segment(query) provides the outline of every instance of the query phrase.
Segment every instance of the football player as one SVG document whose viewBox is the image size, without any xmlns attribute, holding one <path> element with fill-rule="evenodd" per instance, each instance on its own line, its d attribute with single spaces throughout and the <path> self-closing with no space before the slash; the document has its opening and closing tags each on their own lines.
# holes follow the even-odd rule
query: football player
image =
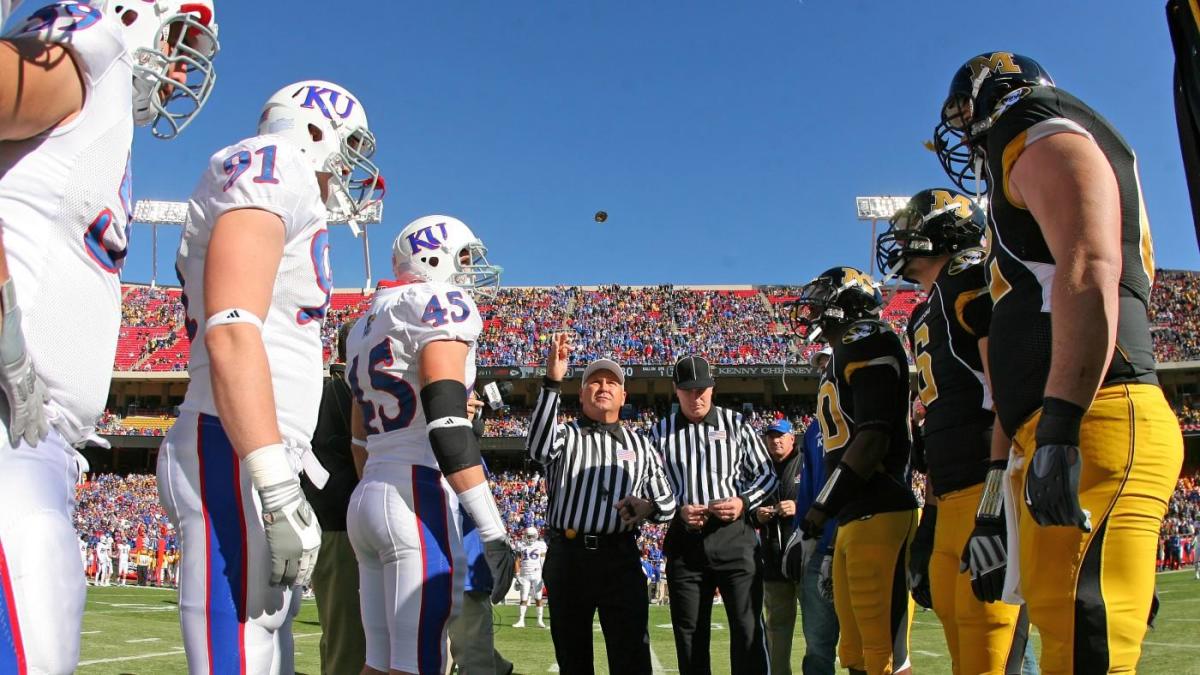
<svg viewBox="0 0 1200 675">
<path fill-rule="evenodd" d="M 442 673 L 446 665 L 447 622 L 457 613 L 465 582 L 466 560 L 456 513 L 459 503 L 475 522 L 486 554 L 499 542 L 507 550 L 506 531 L 483 471 L 478 440 L 467 414 L 468 393 L 475 384 L 475 352 L 483 322 L 471 293 L 488 293 L 498 284 L 500 269 L 486 261 L 486 248 L 465 223 L 452 217 L 436 215 L 416 219 L 402 230 L 392 246 L 395 281 L 381 284 L 366 315 L 349 334 L 347 377 L 358 405 L 352 408 L 353 443 L 367 454 L 362 478 L 351 498 L 346 529 L 359 561 L 361 603 L 367 652 L 365 673 Z"/>
<path fill-rule="evenodd" d="M 1019 673 L 1028 629 L 1027 620 L 1018 623 L 1019 607 L 1000 603 L 1006 560 L 1006 540 L 1001 494 L 1007 447 L 1004 460 L 990 461 L 994 416 L 986 375 L 986 349 L 991 313 L 982 243 L 985 213 L 968 196 L 951 189 L 920 190 L 891 220 L 889 229 L 877 239 L 879 265 L 924 288 L 929 300 L 915 307 L 907 329 L 917 371 L 917 396 L 925 413 L 920 431 L 929 493 L 912 547 L 909 579 L 918 603 L 934 609 L 943 625 L 955 673 Z M 969 551 L 967 544 L 974 530 L 976 535 Z"/>
<path fill-rule="evenodd" d="M 536 602 L 538 627 L 547 628 L 544 622 L 542 590 L 543 586 L 542 570 L 548 548 L 546 542 L 539 540 L 537 528 L 527 527 L 524 533 L 524 541 L 517 544 L 516 551 L 519 566 L 516 579 L 519 595 L 520 608 L 518 621 L 512 627 L 523 628 L 529 602 L 531 598 Z"/>
<path fill-rule="evenodd" d="M 874 280 L 854 268 L 835 266 L 804 286 L 795 305 L 796 328 L 811 337 L 820 332 L 833 348 L 819 385 L 817 415 L 824 441 L 827 480 L 799 525 L 807 539 L 820 538 L 825 522 L 833 518 L 838 523 L 831 566 L 835 610 L 841 629 L 839 660 L 853 673 L 888 674 L 909 672 L 908 642 L 912 608 L 905 580 L 909 543 L 917 526 L 916 501 L 907 480 L 910 445 L 907 356 L 899 337 L 879 319 L 884 302 Z"/>
<path fill-rule="evenodd" d="M 1151 238 L 1132 149 L 1106 119 L 1056 84 L 1035 60 L 1009 52 L 990 52 L 970 59 L 955 72 L 935 131 L 934 148 L 951 179 L 961 187 L 970 182 L 985 183 L 989 199 L 988 266 L 993 313 L 987 350 L 998 420 L 1013 444 L 1008 469 L 1014 494 L 1022 504 L 1008 526 L 1019 530 L 1019 569 L 1010 558 L 1008 580 L 1016 582 L 1043 641 L 1042 668 L 1046 673 L 1134 671 L 1153 596 L 1156 537 L 1183 460 L 1181 430 L 1158 385 L 1146 309 L 1155 270 Z"/>
<path fill-rule="evenodd" d="M 310 80 L 283 87 L 266 101 L 256 135 L 215 152 L 189 199 L 189 217 L 175 261 L 191 344 L 188 387 L 179 418 L 162 443 L 157 470 L 161 501 L 178 534 L 181 554 L 179 606 L 189 672 L 293 673 L 291 625 L 301 597 L 294 587 L 306 585 L 320 541 L 320 528 L 301 490 L 298 470 L 313 461 L 310 445 L 322 391 L 322 325 L 332 289 L 326 206 L 343 202 L 336 194 L 351 192 L 358 176 L 379 174 L 369 159 L 376 147 L 362 105 L 348 90 L 329 82 Z"/>
<path fill-rule="evenodd" d="M 107 399 L 121 318 L 120 270 L 125 256 L 132 208 L 129 161 L 135 123 L 158 125 L 168 105 L 185 124 L 203 104 L 212 83 L 212 58 L 218 49 L 211 1 L 162 0 L 122 12 L 104 2 L 85 3 L 66 0 L 40 8 L 13 25 L 0 41 L 0 315 L 0 501 L 0 645 L 0 672 L 65 673 L 76 669 L 86 584 L 75 561 L 75 536 L 69 513 L 80 468 L 74 448 L 96 437 L 93 430 Z M 190 85 L 202 88 L 205 95 L 184 114 L 171 100 Z"/>
</svg>

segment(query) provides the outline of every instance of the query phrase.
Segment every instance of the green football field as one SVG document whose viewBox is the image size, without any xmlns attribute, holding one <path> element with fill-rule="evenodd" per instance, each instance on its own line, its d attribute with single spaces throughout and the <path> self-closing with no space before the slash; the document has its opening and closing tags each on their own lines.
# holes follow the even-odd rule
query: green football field
<svg viewBox="0 0 1200 675">
<path fill-rule="evenodd" d="M 186 672 L 180 637 L 175 593 L 169 590 L 107 587 L 89 589 L 87 608 L 84 619 L 80 674 L 149 674 Z M 1200 584 L 1190 571 L 1158 575 L 1162 606 L 1156 629 L 1147 634 L 1139 673 L 1177 675 L 1200 674 Z M 516 619 L 516 607 L 509 606 L 496 609 L 497 646 L 516 666 L 516 673 L 557 672 L 548 629 L 509 627 Z M 939 624 L 933 612 L 919 612 L 915 618 L 911 643 L 914 672 L 920 675 L 950 673 L 950 664 Z M 313 601 L 306 601 L 295 627 L 298 673 L 320 673 L 318 644 L 321 631 Z M 668 608 L 653 606 L 649 617 L 655 672 L 677 672 Z M 728 672 L 728 638 L 721 606 L 714 608 L 713 652 L 714 672 Z M 596 625 L 597 672 L 607 672 L 601 635 Z M 798 634 L 794 645 L 793 670 L 798 673 L 803 649 L 803 638 Z M 526 624 L 536 627 L 532 608 Z"/>
</svg>

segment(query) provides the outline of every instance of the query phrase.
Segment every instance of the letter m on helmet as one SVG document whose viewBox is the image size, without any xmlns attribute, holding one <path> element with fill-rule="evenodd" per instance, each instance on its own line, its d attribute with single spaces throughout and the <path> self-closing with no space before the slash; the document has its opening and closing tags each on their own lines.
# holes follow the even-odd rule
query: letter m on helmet
<svg viewBox="0 0 1200 675">
<path fill-rule="evenodd" d="M 971 60 L 968 64 L 972 72 L 972 79 L 976 81 L 984 70 L 1002 74 L 1013 74 L 1022 73 L 1021 69 L 1014 61 L 1014 55 L 1010 52 L 994 52 L 986 56 L 981 56 Z"/>
</svg>

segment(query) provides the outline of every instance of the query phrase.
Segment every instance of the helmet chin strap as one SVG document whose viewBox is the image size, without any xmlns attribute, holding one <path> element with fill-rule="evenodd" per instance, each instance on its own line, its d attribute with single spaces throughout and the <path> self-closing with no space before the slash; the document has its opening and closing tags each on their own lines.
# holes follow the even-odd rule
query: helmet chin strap
<svg viewBox="0 0 1200 675">
<path fill-rule="evenodd" d="M 975 195 L 975 199 L 978 204 L 982 197 L 981 186 L 981 175 L 983 171 L 983 157 L 976 153 L 975 152 L 974 161 Z"/>
</svg>

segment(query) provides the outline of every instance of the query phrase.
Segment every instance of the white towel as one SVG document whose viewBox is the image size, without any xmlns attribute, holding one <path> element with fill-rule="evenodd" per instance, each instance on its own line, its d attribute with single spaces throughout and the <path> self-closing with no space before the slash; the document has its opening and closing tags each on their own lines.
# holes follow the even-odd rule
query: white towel
<svg viewBox="0 0 1200 675">
<path fill-rule="evenodd" d="M 1025 602 L 1020 592 L 1020 544 L 1018 516 L 1021 496 L 1014 491 L 1012 472 L 1023 465 L 1024 457 L 1018 458 L 1010 447 L 1009 463 L 1003 478 L 1005 515 L 1006 521 L 1008 558 L 1001 601 L 1009 604 L 1020 605 Z"/>
</svg>

